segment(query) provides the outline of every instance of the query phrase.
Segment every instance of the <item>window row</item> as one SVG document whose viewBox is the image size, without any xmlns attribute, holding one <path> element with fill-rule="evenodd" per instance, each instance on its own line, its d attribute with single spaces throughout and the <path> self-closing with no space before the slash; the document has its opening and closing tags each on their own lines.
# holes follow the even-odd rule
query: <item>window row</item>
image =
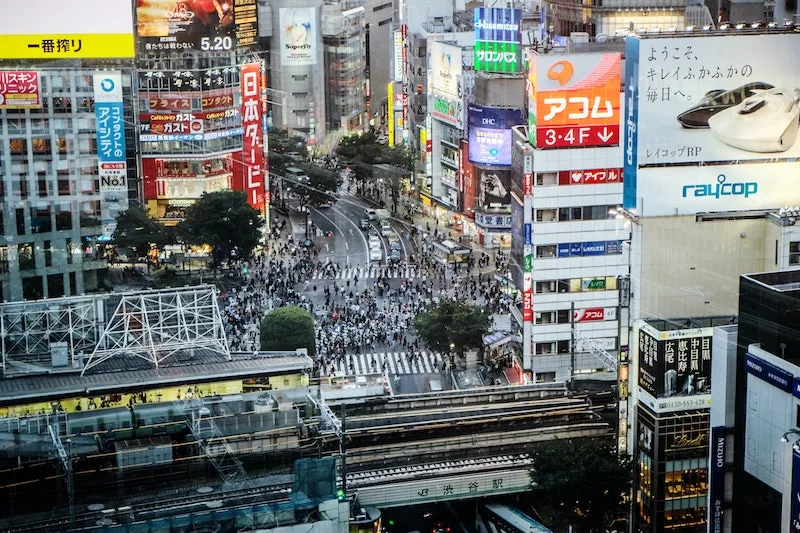
<svg viewBox="0 0 800 533">
<path fill-rule="evenodd" d="M 73 223 L 73 215 L 74 207 L 71 202 L 59 203 L 43 203 L 29 207 L 27 211 L 29 221 L 26 221 L 26 208 L 16 208 L 12 213 L 12 223 L 16 229 L 16 235 L 24 235 L 50 232 L 54 230 L 58 231 L 71 230 L 77 227 L 94 227 L 100 225 L 101 215 L 99 200 L 80 202 L 80 208 L 77 222 Z"/>
<path fill-rule="evenodd" d="M 91 237 L 81 237 L 79 241 L 69 238 L 65 239 L 63 246 L 56 246 L 49 240 L 43 241 L 41 245 L 42 255 L 35 253 L 35 243 L 21 243 L 16 245 L 18 266 L 20 271 L 29 271 L 38 268 L 53 267 L 53 257 L 58 256 L 64 259 L 65 264 L 72 264 L 75 257 L 80 255 L 85 260 L 92 260 L 100 258 L 101 250 Z M 0 248 L 0 274 L 7 273 L 9 269 L 9 246 L 3 244 Z"/>
<path fill-rule="evenodd" d="M 539 281 L 535 283 L 535 293 L 540 294 L 563 293 L 608 290 L 617 290 L 617 278 L 613 276 L 590 278 L 579 278 Z"/>
<path fill-rule="evenodd" d="M 616 216 L 617 205 L 600 205 L 598 206 L 589 206 L 536 209 L 535 216 L 537 222 L 558 222 L 588 220 L 597 220 L 614 219 Z"/>
<path fill-rule="evenodd" d="M 8 140 L 8 152 L 13 156 L 24 156 L 30 153 L 34 155 L 52 155 L 53 153 L 65 155 L 73 153 L 86 154 L 96 154 L 96 138 L 92 135 L 87 135 L 84 137 L 79 137 L 76 142 L 72 139 L 61 137 L 52 140 L 49 138 L 39 137 L 31 139 L 30 146 L 27 139 L 23 138 L 12 138 Z"/>
</svg>

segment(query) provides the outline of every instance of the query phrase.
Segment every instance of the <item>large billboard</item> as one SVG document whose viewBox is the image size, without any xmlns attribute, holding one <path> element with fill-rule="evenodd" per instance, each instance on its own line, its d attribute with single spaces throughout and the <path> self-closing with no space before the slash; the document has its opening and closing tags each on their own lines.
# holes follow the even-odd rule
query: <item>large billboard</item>
<svg viewBox="0 0 800 533">
<path fill-rule="evenodd" d="M 96 58 L 134 58 L 133 20 L 130 0 L 27 0 L 23 2 L 5 2 L 4 16 L 0 18 L 0 59 L 73 59 Z"/>
<path fill-rule="evenodd" d="M 512 136 L 511 127 L 522 123 L 522 112 L 518 109 L 485 107 L 471 104 L 468 111 L 469 133 L 469 159 L 472 163 L 500 166 L 510 166 L 512 161 Z"/>
<path fill-rule="evenodd" d="M 244 130 L 243 139 L 243 177 L 244 191 L 251 206 L 259 210 L 263 208 L 264 202 L 263 141 L 261 98 L 261 65 L 257 63 L 250 63 L 241 66 L 242 126 Z"/>
<path fill-rule="evenodd" d="M 279 8 L 279 15 L 281 31 L 280 36 L 280 57 L 282 66 L 292 66 L 313 65 L 317 64 L 317 33 L 318 29 L 317 14 L 317 9 L 313 7 L 300 7 L 296 8 Z"/>
<path fill-rule="evenodd" d="M 776 51 L 800 49 L 800 34 L 794 33 L 768 34 L 673 37 L 640 39 L 632 36 L 626 41 L 625 189 L 624 206 L 640 209 L 639 215 L 650 216 L 650 207 L 657 207 L 655 214 L 665 209 L 659 203 L 658 192 L 650 190 L 642 180 L 655 168 L 682 164 L 682 171 L 673 173 L 675 181 L 696 174 L 696 166 L 726 165 L 728 169 L 719 171 L 729 182 L 730 166 L 740 164 L 749 168 L 738 173 L 752 176 L 774 176 L 779 179 L 762 181 L 757 195 L 749 195 L 748 209 L 759 209 L 796 204 L 799 196 L 785 195 L 780 203 L 769 204 L 759 200 L 773 197 L 769 189 L 798 191 L 797 187 L 786 188 L 773 166 L 776 161 L 796 161 L 800 154 L 800 144 L 797 140 L 800 111 L 797 100 L 796 87 L 800 86 L 800 54 L 780 54 Z M 738 194 L 716 201 L 715 210 L 738 209 Z"/>
<path fill-rule="evenodd" d="M 433 93 L 437 93 L 454 100 L 463 98 L 461 80 L 462 72 L 462 47 L 435 41 L 430 43 L 430 72 L 429 85 Z"/>
<path fill-rule="evenodd" d="M 476 210 L 484 211 L 488 209 L 508 207 L 511 200 L 510 194 L 511 189 L 512 169 L 476 169 L 479 174 L 478 179 L 478 188 Z"/>
<path fill-rule="evenodd" d="M 93 84 L 95 105 L 96 135 L 100 189 L 102 193 L 113 192 L 122 192 L 127 193 L 127 177 L 126 150 L 121 73 L 117 71 L 106 71 L 101 73 L 93 74 Z"/>
<path fill-rule="evenodd" d="M 143 53 L 151 53 L 183 51 L 230 51 L 239 46 L 254 45 L 257 41 L 256 4 L 254 0 L 136 0 L 137 32 L 139 51 Z"/>
<path fill-rule="evenodd" d="M 41 88 L 39 74 L 37 71 L 0 71 L 0 109 L 40 108 L 42 103 L 41 100 Z"/>
<path fill-rule="evenodd" d="M 618 53 L 595 54 L 588 53 L 557 56 L 532 54 L 527 62 L 529 70 L 526 82 L 528 106 L 529 141 L 538 148 L 575 148 L 619 145 L 621 59 Z"/>
<path fill-rule="evenodd" d="M 690 408 L 698 406 L 693 397 L 704 396 L 711 393 L 711 365 L 713 328 L 702 328 L 667 331 L 660 331 L 644 322 L 639 328 L 639 340 L 638 351 L 639 371 L 638 383 L 640 390 L 656 400 L 667 398 L 674 398 L 685 402 L 678 401 L 674 406 Z M 700 406 L 706 400 L 700 399 Z"/>
<path fill-rule="evenodd" d="M 475 42 L 474 51 L 474 71 L 498 72 L 503 73 L 515 73 L 521 71 L 521 27 L 522 13 L 519 9 L 475 7 L 474 16 Z"/>
</svg>

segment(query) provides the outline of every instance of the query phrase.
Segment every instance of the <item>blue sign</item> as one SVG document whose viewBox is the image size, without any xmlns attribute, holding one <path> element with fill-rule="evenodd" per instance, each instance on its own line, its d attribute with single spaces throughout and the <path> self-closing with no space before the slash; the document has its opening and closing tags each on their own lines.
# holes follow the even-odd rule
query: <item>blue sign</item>
<svg viewBox="0 0 800 533">
<path fill-rule="evenodd" d="M 630 209 L 636 209 L 638 153 L 638 135 L 637 131 L 638 123 L 639 73 L 640 68 L 639 61 L 639 47 L 640 43 L 638 38 L 631 36 L 626 39 L 625 50 L 626 64 L 624 108 L 625 112 L 624 135 L 624 157 L 623 174 L 625 178 L 623 184 L 623 207 Z"/>
<path fill-rule="evenodd" d="M 792 374 L 779 368 L 776 366 L 750 353 L 746 353 L 745 358 L 745 371 L 785 392 L 789 393 L 793 393 L 794 383 L 794 378 Z"/>
<path fill-rule="evenodd" d="M 589 242 L 583 243 L 582 250 L 582 256 L 593 256 L 606 255 L 606 241 L 599 241 L 597 242 Z"/>
<path fill-rule="evenodd" d="M 474 15 L 474 20 L 475 40 L 479 41 L 521 43 L 521 31 L 522 11 L 518 9 L 498 8 L 490 8 L 481 7 L 475 8 Z"/>
<path fill-rule="evenodd" d="M 561 258 L 565 257 L 569 257 L 570 247 L 570 245 L 566 243 L 560 243 L 562 244 L 558 244 L 558 257 Z"/>
<path fill-rule="evenodd" d="M 791 497 L 789 529 L 791 531 L 800 531 L 800 455 L 797 451 L 793 450 L 792 461 L 792 490 Z"/>
<path fill-rule="evenodd" d="M 710 526 L 708 530 L 711 533 L 722 533 L 722 519 L 724 488 L 725 461 L 726 443 L 726 429 L 723 425 L 711 428 L 711 445 L 709 497 L 710 498 L 709 521 Z"/>
<path fill-rule="evenodd" d="M 477 212 L 475 214 L 475 220 L 476 224 L 487 229 L 511 229 L 512 225 L 512 215 L 499 214 L 500 215 Z"/>
<path fill-rule="evenodd" d="M 581 256 L 582 249 L 583 245 L 582 243 L 571 243 L 570 246 L 570 255 L 573 256 Z"/>
<path fill-rule="evenodd" d="M 470 104 L 468 108 L 468 124 L 479 128 L 502 129 L 510 129 L 514 126 L 523 124 L 523 115 L 521 109 L 509 108 L 493 108 Z"/>
<path fill-rule="evenodd" d="M 512 133 L 510 129 L 505 130 L 473 127 L 469 128 L 469 140 L 468 153 L 469 161 L 472 163 L 511 167 L 512 155 Z"/>
<path fill-rule="evenodd" d="M 97 148 L 99 162 L 124 163 L 126 159 L 125 133 L 123 115 L 123 102 L 95 102 Z"/>
<path fill-rule="evenodd" d="M 524 226 L 524 244 L 527 245 L 531 245 L 532 243 L 532 224 L 528 223 L 527 222 Z"/>
<path fill-rule="evenodd" d="M 794 377 L 793 382 L 793 396 L 797 398 L 800 398 L 800 378 L 796 377 Z"/>
</svg>

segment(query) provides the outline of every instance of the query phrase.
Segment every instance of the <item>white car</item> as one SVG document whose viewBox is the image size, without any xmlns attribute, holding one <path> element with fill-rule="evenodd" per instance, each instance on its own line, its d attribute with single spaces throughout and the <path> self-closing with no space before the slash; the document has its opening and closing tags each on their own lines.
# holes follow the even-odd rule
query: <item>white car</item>
<svg viewBox="0 0 800 533">
<path fill-rule="evenodd" d="M 369 260 L 372 261 L 381 261 L 383 258 L 383 253 L 381 249 L 377 248 L 372 248 L 369 252 Z"/>
<path fill-rule="evenodd" d="M 376 248 L 380 249 L 382 245 L 381 243 L 381 239 L 379 236 L 375 235 L 370 235 L 369 238 L 369 248 L 371 249 Z"/>
</svg>

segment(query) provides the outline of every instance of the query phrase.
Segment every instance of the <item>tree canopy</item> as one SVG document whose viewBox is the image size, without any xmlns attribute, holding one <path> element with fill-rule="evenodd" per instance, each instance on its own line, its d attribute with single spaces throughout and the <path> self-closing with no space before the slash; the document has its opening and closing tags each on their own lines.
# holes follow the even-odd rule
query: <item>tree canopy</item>
<svg viewBox="0 0 800 533">
<path fill-rule="evenodd" d="M 117 218 L 117 225 L 111 240 L 119 247 L 131 248 L 136 257 L 144 257 L 153 245 L 159 249 L 175 242 L 175 235 L 161 224 L 139 205 L 135 205 L 120 214 Z"/>
<path fill-rule="evenodd" d="M 260 213 L 249 205 L 244 192 L 227 190 L 203 194 L 197 201 L 186 210 L 186 218 L 178 226 L 179 233 L 189 244 L 209 244 L 214 250 L 214 258 L 218 262 L 225 258 L 231 257 L 231 251 L 236 250 L 235 257 L 241 259 L 249 257 L 260 240 L 260 228 L 263 224 Z"/>
<path fill-rule="evenodd" d="M 413 154 L 407 146 L 397 146 L 391 147 L 378 143 L 377 136 L 373 133 L 354 134 L 342 139 L 337 146 L 337 154 L 345 159 L 366 164 L 389 164 L 407 170 L 413 170 Z"/>
<path fill-rule="evenodd" d="M 534 453 L 534 480 L 537 484 L 532 493 L 533 501 L 548 503 L 552 520 L 559 523 L 565 521 L 577 527 L 579 533 L 604 532 L 614 518 L 628 514 L 624 498 L 629 492 L 633 478 L 631 458 L 619 456 L 613 442 L 602 442 L 586 439 L 561 439 L 543 442 Z"/>
<path fill-rule="evenodd" d="M 316 352 L 315 335 L 313 318 L 304 308 L 293 306 L 278 307 L 266 315 L 260 324 L 260 341 L 261 349 L 267 351 L 293 351 L 299 348 L 307 348 L 309 356 L 313 358 Z"/>
<path fill-rule="evenodd" d="M 336 192 L 342 184 L 342 180 L 338 173 L 313 165 L 302 163 L 295 163 L 295 166 L 303 170 L 309 178 L 306 188 L 304 186 L 294 187 L 300 200 L 300 205 L 305 205 L 318 206 L 326 203 L 336 198 Z"/>
<path fill-rule="evenodd" d="M 490 315 L 485 309 L 470 305 L 460 300 L 455 301 L 447 299 L 439 303 L 426 312 L 417 315 L 414 321 L 414 326 L 419 336 L 430 349 L 442 352 L 450 352 L 452 346 L 456 353 L 463 355 L 468 348 L 483 348 L 483 336 L 489 331 L 490 323 Z"/>
</svg>

